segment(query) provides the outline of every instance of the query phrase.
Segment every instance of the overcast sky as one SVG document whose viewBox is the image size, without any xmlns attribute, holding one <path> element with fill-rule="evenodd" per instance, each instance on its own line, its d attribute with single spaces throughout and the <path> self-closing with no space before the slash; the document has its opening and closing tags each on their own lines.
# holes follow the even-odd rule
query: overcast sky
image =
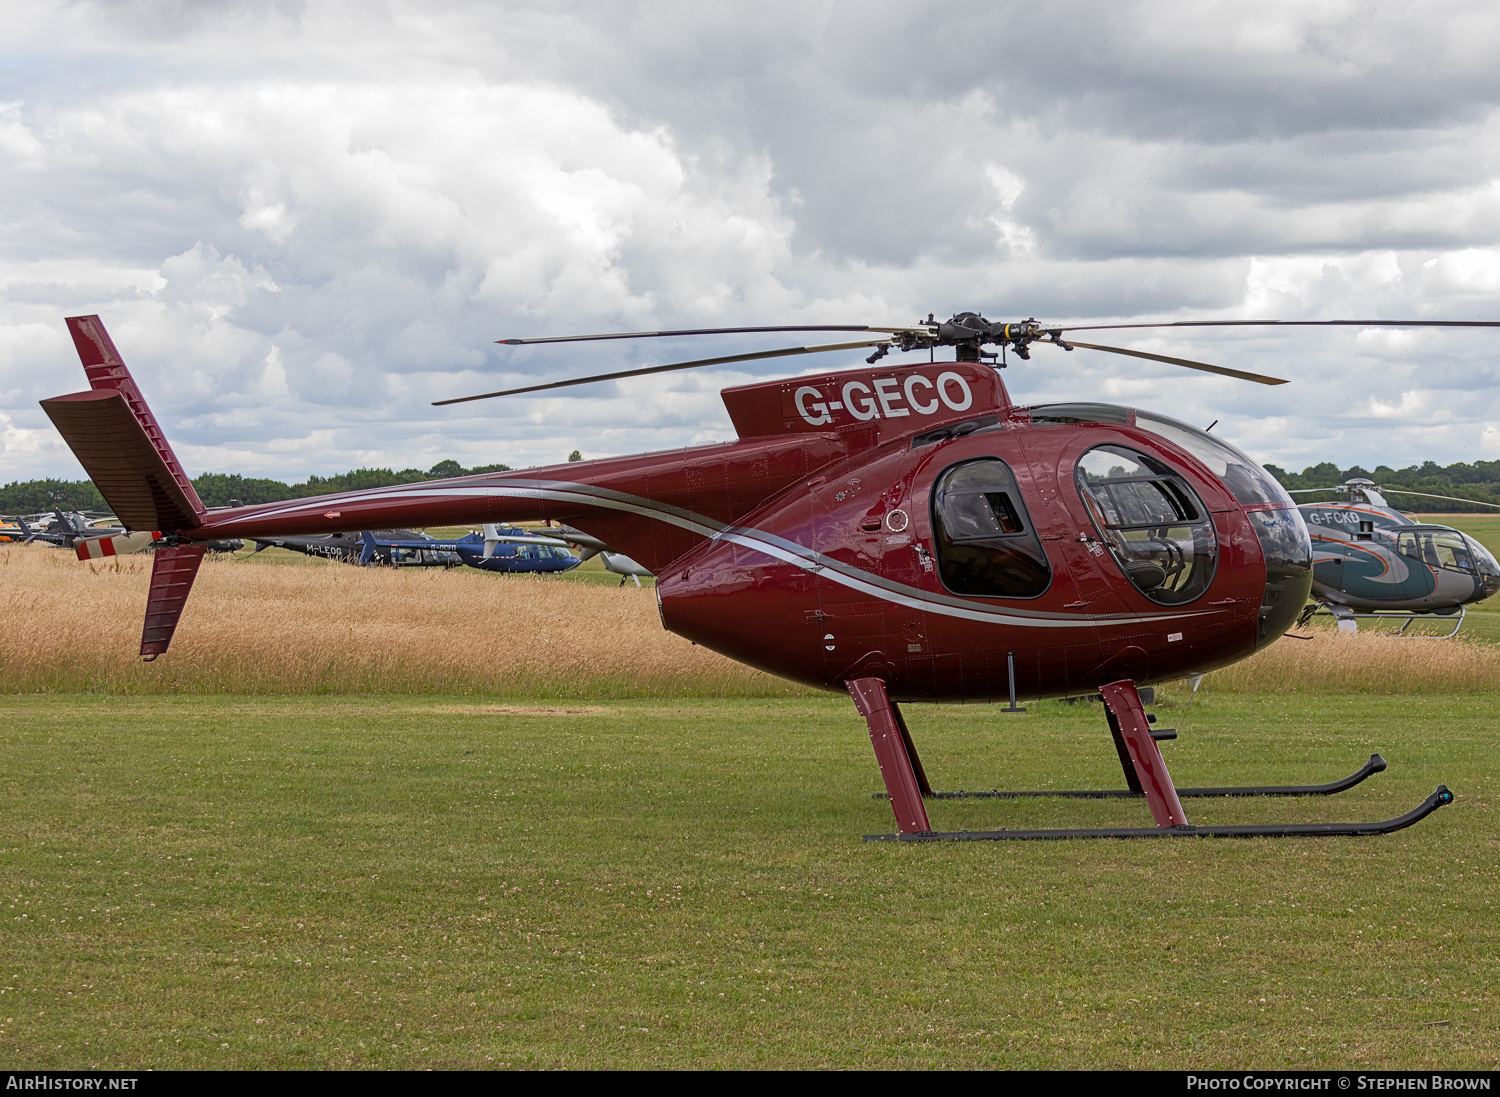
<svg viewBox="0 0 1500 1097">
<path fill-rule="evenodd" d="M 787 323 L 901 323 L 973 309 L 993 319 L 1389 318 L 1500 319 L 1500 12 L 1478 3 L 1208 2 L 683 3 L 73 2 L 10 7 L 0 31 L 0 480 L 83 476 L 36 401 L 86 387 L 62 317 L 100 313 L 190 473 L 235 472 L 294 480 L 360 466 L 531 465 L 732 438 L 717 390 L 732 383 L 857 364 L 854 353 L 578 388 L 565 395 L 431 408 L 430 400 L 556 377 L 780 345 L 781 337 L 507 349 L 493 339 L 585 331 Z M 1040 349 L 1005 375 L 1019 403 L 1084 397 L 1147 407 L 1214 429 L 1265 462 L 1405 464 L 1500 458 L 1500 329 L 1437 334 L 1351 331 L 1121 336 L 1124 345 L 1292 378 L 1275 389 L 1087 351 Z"/>
</svg>

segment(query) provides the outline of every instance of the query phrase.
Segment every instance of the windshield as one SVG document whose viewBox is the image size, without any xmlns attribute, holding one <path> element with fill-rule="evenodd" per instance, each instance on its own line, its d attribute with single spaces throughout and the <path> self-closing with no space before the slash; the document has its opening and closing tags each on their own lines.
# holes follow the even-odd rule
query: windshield
<svg viewBox="0 0 1500 1097">
<path fill-rule="evenodd" d="M 1136 426 L 1159 435 L 1190 453 L 1210 469 L 1242 504 L 1279 504 L 1295 506 L 1283 487 L 1253 460 L 1233 446 L 1207 432 L 1161 415 L 1136 409 Z"/>
<path fill-rule="evenodd" d="M 1414 526 L 1396 532 L 1397 551 L 1402 555 L 1433 567 L 1479 575 L 1500 575 L 1500 565 L 1484 547 L 1460 532 L 1447 527 Z"/>
</svg>

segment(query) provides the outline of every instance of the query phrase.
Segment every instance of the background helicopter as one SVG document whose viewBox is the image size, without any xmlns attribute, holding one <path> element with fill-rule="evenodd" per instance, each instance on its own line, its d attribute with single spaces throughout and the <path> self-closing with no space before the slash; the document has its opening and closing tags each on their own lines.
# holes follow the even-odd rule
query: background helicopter
<svg viewBox="0 0 1500 1097">
<path fill-rule="evenodd" d="M 1476 500 L 1395 489 L 1381 489 L 1368 478 L 1355 477 L 1336 487 L 1293 490 L 1289 494 L 1335 492 L 1348 501 L 1305 503 L 1298 507 L 1313 539 L 1314 560 L 1312 592 L 1315 600 L 1299 619 L 1299 625 L 1318 613 L 1332 614 L 1341 630 L 1356 631 L 1358 618 L 1399 622 L 1401 633 L 1416 619 L 1432 615 L 1457 617 L 1447 637 L 1456 635 L 1464 619 L 1466 606 L 1492 596 L 1500 587 L 1500 562 L 1475 539 L 1448 526 L 1418 523 L 1388 505 L 1385 494 L 1401 494 L 1491 506 Z"/>
<path fill-rule="evenodd" d="M 441 540 L 411 529 L 366 530 L 361 532 L 299 537 L 258 538 L 256 552 L 276 546 L 309 555 L 363 565 L 456 567 L 462 565 L 506 573 L 551 573 L 569 570 L 580 562 L 568 552 L 560 539 L 538 536 L 519 529 L 498 530 L 493 524 L 485 524 L 484 533 L 472 533 L 461 539 Z"/>
<path fill-rule="evenodd" d="M 483 395 L 488 396 L 738 361 L 868 347 L 870 367 L 894 351 L 925 351 L 930 360 L 744 385 L 721 393 L 739 439 L 715 445 L 215 510 L 203 506 L 98 317 L 68 319 L 91 389 L 43 401 L 42 407 L 127 528 L 168 531 L 155 560 L 140 653 L 149 661 L 167 651 L 210 537 L 332 534 L 400 522 L 421 528 L 486 520 L 494 513 L 566 523 L 628 554 L 658 576 L 657 601 L 666 628 L 752 666 L 826 689 L 846 689 L 867 723 L 902 839 L 1376 833 L 1408 826 L 1453 798 L 1444 786 L 1407 815 L 1379 823 L 1190 828 L 1160 752 L 1135 684 L 1197 674 L 1241 659 L 1277 640 L 1305 606 L 1312 581 L 1312 545 L 1296 504 L 1267 472 L 1224 440 L 1165 416 L 1100 404 L 1014 405 L 990 359 L 1027 358 L 1036 345 L 1084 347 L 1276 385 L 1280 379 L 1177 358 L 1063 339 L 1069 329 L 962 314 L 912 325 L 713 329 L 713 335 L 782 330 L 860 332 L 862 339 L 640 368 Z M 1140 830 L 933 833 L 923 799 L 933 793 L 900 710 L 900 701 L 997 699 L 1071 694 L 1099 689 L 1129 790 L 1145 798 L 1157 826 Z M 1294 321 L 1285 326 L 1494 327 L 1496 322 Z M 1374 769 L 1340 783 L 1293 789 L 1198 790 L 1212 795 L 1339 791 Z M 1272 325 L 1277 321 L 1193 321 L 1170 324 L 1095 325 L 1100 328 Z M 710 334 L 700 330 L 541 339 L 537 342 Z M 954 347 L 955 361 L 935 362 L 938 346 Z"/>
<path fill-rule="evenodd" d="M 558 574 L 576 567 L 582 562 L 567 550 L 566 542 L 557 538 L 537 535 L 517 527 L 502 528 L 487 523 L 482 532 L 473 532 L 460 539 L 382 540 L 369 531 L 362 534 L 363 546 L 359 562 L 363 564 L 374 562 L 381 553 L 389 554 L 389 562 L 402 564 L 399 553 L 445 551 L 452 554 L 457 562 L 477 569 L 508 574 Z"/>
<path fill-rule="evenodd" d="M 18 516 L 16 520 L 20 535 L 7 538 L 25 543 L 37 541 L 63 548 L 73 548 L 79 560 L 86 561 L 145 551 L 153 547 L 160 535 L 159 531 L 129 531 L 111 514 L 58 510 L 49 515 Z M 212 539 L 205 542 L 206 551 L 214 553 L 235 552 L 244 546 L 240 539 Z"/>
<path fill-rule="evenodd" d="M 559 524 L 558 528 L 560 537 L 567 543 L 580 549 L 579 563 L 585 562 L 598 556 L 607 571 L 621 576 L 620 586 L 624 586 L 627 579 L 633 579 L 638 588 L 642 586 L 641 577 L 653 578 L 652 573 L 630 558 L 613 550 L 601 541 L 569 526 Z"/>
<path fill-rule="evenodd" d="M 372 558 L 364 558 L 366 547 L 363 538 L 366 530 L 322 535 L 255 538 L 256 546 L 251 555 L 269 548 L 282 548 L 308 555 L 350 563 L 370 563 Z M 383 543 L 416 543 L 415 547 L 400 550 L 402 557 L 398 562 L 405 566 L 431 566 L 454 567 L 460 562 L 453 552 L 435 548 L 428 548 L 425 543 L 433 540 L 412 529 L 386 529 L 372 531 L 378 546 Z M 389 564 L 393 562 L 390 549 L 377 548 L 372 555 L 374 562 Z"/>
<path fill-rule="evenodd" d="M 84 540 L 106 538 L 127 534 L 126 530 L 111 513 L 55 510 L 51 512 L 20 516 L 16 520 L 23 534 L 21 540 L 25 542 L 40 542 L 63 548 L 74 548 Z M 136 532 L 127 543 L 136 546 L 120 545 L 120 552 L 135 551 L 149 546 L 154 538 Z"/>
</svg>

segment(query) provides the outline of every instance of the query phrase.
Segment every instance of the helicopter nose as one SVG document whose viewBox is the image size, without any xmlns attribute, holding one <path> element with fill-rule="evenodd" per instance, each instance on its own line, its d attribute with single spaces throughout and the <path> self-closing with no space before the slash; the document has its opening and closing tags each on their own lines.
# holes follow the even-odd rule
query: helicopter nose
<svg viewBox="0 0 1500 1097">
<path fill-rule="evenodd" d="M 1500 564 L 1488 550 L 1469 535 L 1463 535 L 1469 549 L 1471 559 L 1480 591 L 1479 600 L 1488 598 L 1500 591 Z"/>
<path fill-rule="evenodd" d="M 1292 509 L 1250 511 L 1251 523 L 1260 542 L 1265 559 L 1266 584 L 1258 620 L 1257 651 L 1282 636 L 1307 604 L 1312 584 L 1312 552 L 1310 536 L 1299 511 Z"/>
</svg>

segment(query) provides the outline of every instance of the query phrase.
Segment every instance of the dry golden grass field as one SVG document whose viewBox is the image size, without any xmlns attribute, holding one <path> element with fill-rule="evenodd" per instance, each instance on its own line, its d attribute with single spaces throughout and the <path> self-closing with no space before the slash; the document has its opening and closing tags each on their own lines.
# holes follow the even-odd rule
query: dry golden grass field
<svg viewBox="0 0 1500 1097">
<path fill-rule="evenodd" d="M 662 629 L 651 588 L 617 587 L 484 573 L 473 569 L 362 568 L 299 557 L 288 567 L 222 556 L 205 560 L 168 655 L 148 665 L 136 657 L 152 558 L 138 555 L 85 564 L 69 553 L 41 545 L 0 545 L 0 619 L 8 623 L 9 640 L 0 650 L 0 691 L 47 692 L 294 694 L 377 692 L 542 697 L 595 696 L 780 696 L 804 694 L 804 690 L 736 664 Z"/>
<path fill-rule="evenodd" d="M 662 629 L 651 590 L 488 574 L 472 570 L 362 568 L 296 557 L 286 567 L 228 557 L 206 560 L 168 656 L 146 666 L 136 658 L 151 561 L 146 554 L 87 564 L 51 547 L 0 545 L 0 618 L 10 623 L 9 640 L 0 650 L 0 690 L 7 692 L 211 693 L 220 694 L 420 693 L 545 698 L 665 696 L 724 697 L 804 696 L 809 691 L 734 663 Z M 1369 631 L 1350 636 L 1321 625 L 1284 639 L 1249 660 L 1210 676 L 1206 688 L 1219 692 L 1491 692 L 1500 687 L 1500 648 L 1477 641 L 1396 638 Z"/>
</svg>

